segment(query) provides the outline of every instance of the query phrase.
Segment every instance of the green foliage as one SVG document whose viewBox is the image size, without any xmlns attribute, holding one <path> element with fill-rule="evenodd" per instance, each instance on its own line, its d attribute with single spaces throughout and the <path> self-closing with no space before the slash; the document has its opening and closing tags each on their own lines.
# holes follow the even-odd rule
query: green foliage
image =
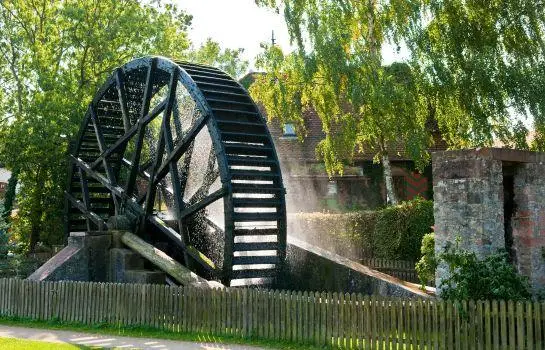
<svg viewBox="0 0 545 350">
<path fill-rule="evenodd" d="M 4 215 L 0 215 L 0 260 L 6 259 L 9 249 L 9 223 Z M 0 202 L 0 208 L 1 212 L 5 212 L 5 200 Z"/>
<path fill-rule="evenodd" d="M 537 135 L 534 147 L 542 149 L 545 126 L 543 53 L 545 49 L 544 20 L 542 8 L 530 0 L 482 1 L 442 0 L 420 1 L 345 1 L 257 0 L 259 5 L 283 9 L 291 39 L 299 49 L 290 60 L 303 61 L 297 68 L 302 91 L 307 88 L 316 89 L 316 102 L 327 101 L 328 118 L 344 118 L 341 106 L 345 101 L 359 118 L 367 114 L 359 108 L 375 108 L 386 114 L 391 106 L 397 113 L 391 118 L 403 124 L 405 107 L 413 108 L 402 97 L 400 106 L 388 101 L 389 93 L 406 95 L 383 79 L 388 73 L 382 62 L 381 48 L 387 44 L 395 46 L 406 45 L 411 55 L 409 60 L 415 88 L 416 112 L 437 120 L 442 132 L 451 147 L 490 145 L 494 136 L 512 146 L 526 147 L 526 140 L 521 136 L 527 132 L 522 124 L 510 115 L 510 111 L 533 119 Z M 285 72 L 294 68 L 275 57 L 266 57 L 274 62 L 262 66 L 273 76 L 278 76 L 277 72 Z M 380 137 L 376 129 L 365 133 L 372 137 Z M 353 120 L 341 120 L 348 127 Z M 373 124 L 373 116 L 364 121 Z"/>
<path fill-rule="evenodd" d="M 51 245 L 60 243 L 63 238 L 63 195 L 67 173 L 67 153 L 70 141 L 77 133 L 81 119 L 97 88 L 115 68 L 136 57 L 147 55 L 159 55 L 181 59 L 190 58 L 190 43 L 186 35 L 192 17 L 171 4 L 160 1 L 146 2 L 134 0 L 108 0 L 98 1 L 68 0 L 43 1 L 8 0 L 0 2 L 0 160 L 19 175 L 20 191 L 17 197 L 19 212 L 13 226 L 13 236 L 24 241 L 32 251 L 39 240 Z M 246 63 L 239 58 L 240 50 L 224 51 L 219 50 L 200 55 L 199 59 L 217 63 L 234 72 Z M 209 41 L 206 45 L 218 48 L 216 43 Z"/>
<path fill-rule="evenodd" d="M 420 260 L 416 263 L 415 268 L 421 283 L 422 288 L 430 284 L 431 281 L 434 281 L 436 269 L 438 264 L 437 260 L 435 256 L 435 246 L 434 233 L 429 233 L 424 235 L 422 239 L 421 254 Z"/>
<path fill-rule="evenodd" d="M 391 260 L 406 260 L 415 261 L 420 258 L 420 243 L 424 234 L 428 232 L 433 224 L 433 203 L 417 197 L 417 199 L 376 211 L 363 211 L 340 214 L 304 213 L 293 215 L 293 224 L 304 228 L 304 232 L 310 232 L 312 240 L 322 247 L 334 250 L 343 255 L 351 255 L 350 257 L 358 259 L 365 258 L 381 258 Z M 295 226 L 293 230 L 299 230 Z"/>
<path fill-rule="evenodd" d="M 448 245 L 443 252 L 437 256 L 435 252 L 435 246 L 434 233 L 430 233 L 423 236 L 421 250 L 422 257 L 415 267 L 423 287 L 435 278 L 436 267 L 440 264 L 444 264 L 448 268 L 449 278 L 440 281 L 441 297 L 445 299 L 458 300 L 501 300 L 522 300 L 530 298 L 530 287 L 527 278 L 518 274 L 514 266 L 509 262 L 507 253 L 502 251 L 490 255 L 482 260 L 478 260 L 475 254 L 461 250 L 455 245 Z"/>
<path fill-rule="evenodd" d="M 453 247 L 449 247 L 441 254 L 440 260 L 447 264 L 450 274 L 448 278 L 441 281 L 441 297 L 445 299 L 458 300 L 524 300 L 531 298 L 529 282 L 527 278 L 518 274 L 515 268 L 508 260 L 508 254 L 505 252 L 500 252 L 490 255 L 482 260 L 478 260 L 475 254 L 459 250 Z"/>
<path fill-rule="evenodd" d="M 235 49 L 226 48 L 222 50 L 219 44 L 210 38 L 208 38 L 197 50 L 190 53 L 189 56 L 189 60 L 191 61 L 209 65 L 213 65 L 221 69 L 229 74 L 236 79 L 246 72 L 248 66 L 248 62 L 242 59 L 241 56 L 244 50 L 243 48 Z"/>
<path fill-rule="evenodd" d="M 375 241 L 381 244 L 376 244 L 375 253 L 376 257 L 416 261 L 419 257 L 422 237 L 429 231 L 434 222 L 433 213 L 433 202 L 417 198 L 413 200 L 405 202 L 397 206 L 388 207 L 379 211 L 376 225 L 373 234 Z"/>
<path fill-rule="evenodd" d="M 495 138 L 512 147 L 526 148 L 526 127 L 513 114 L 533 119 L 536 135 L 532 148 L 540 150 L 545 149 L 545 72 L 543 68 L 545 48 L 545 18 L 541 7 L 530 0 L 485 1 L 441 0 L 419 1 L 347 1 L 255 0 L 261 5 L 283 10 L 291 39 L 297 46 L 297 51 L 287 55 L 276 47 L 266 46 L 256 65 L 268 74 L 258 78 L 251 90 L 252 95 L 263 104 L 269 117 L 294 122 L 302 129 L 303 111 L 313 107 L 321 119 L 326 136 L 317 149 L 318 155 L 324 159 L 329 173 L 342 172 L 342 163 L 350 161 L 357 147 L 375 153 L 375 159 L 384 163 L 385 179 L 389 198 L 393 196 L 388 164 L 396 143 L 404 145 L 406 154 L 421 168 L 430 160 L 426 150 L 432 141 L 426 122 L 436 121 L 449 147 L 491 146 Z M 381 50 L 386 44 L 407 47 L 411 55 L 406 63 L 384 64 Z"/>
</svg>

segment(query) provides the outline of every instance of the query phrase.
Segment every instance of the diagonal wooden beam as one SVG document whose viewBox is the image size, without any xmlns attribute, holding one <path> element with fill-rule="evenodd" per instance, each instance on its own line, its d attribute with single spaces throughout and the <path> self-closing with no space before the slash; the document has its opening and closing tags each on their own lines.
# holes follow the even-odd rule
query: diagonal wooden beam
<svg viewBox="0 0 545 350">
<path fill-rule="evenodd" d="M 77 158 L 70 154 L 70 160 L 76 165 L 84 171 L 90 176 L 99 182 L 105 187 L 113 194 L 119 197 L 126 198 L 124 189 L 116 185 L 111 184 L 109 180 L 103 175 L 92 169 L 89 164 L 88 164 L 79 158 Z"/>
<path fill-rule="evenodd" d="M 178 161 L 179 159 L 190 146 L 194 139 L 204 126 L 208 120 L 209 115 L 204 115 L 199 117 L 188 131 L 186 135 L 185 134 L 180 143 L 170 152 L 165 162 L 161 166 L 157 173 L 157 175 L 153 185 L 155 185 L 166 175 L 170 168 L 170 164 Z"/>
<path fill-rule="evenodd" d="M 131 125 L 129 112 L 127 107 L 127 103 L 126 92 L 124 82 L 124 74 L 122 68 L 118 68 L 115 73 L 116 79 L 116 89 L 117 87 L 119 101 L 121 108 L 125 133 L 129 130 Z"/>
<path fill-rule="evenodd" d="M 204 176 L 202 185 L 201 186 L 188 201 L 188 203 L 192 204 L 201 199 L 201 197 L 207 194 L 214 182 L 219 175 L 219 170 L 213 170 L 216 162 L 216 157 L 213 146 L 210 150 L 207 165 Z"/>
<path fill-rule="evenodd" d="M 225 187 L 222 187 L 199 201 L 193 204 L 186 208 L 180 213 L 180 218 L 184 218 L 191 215 L 200 210 L 219 199 L 225 196 L 227 192 Z"/>
<path fill-rule="evenodd" d="M 103 230 L 106 226 L 106 224 L 104 220 L 98 215 L 87 208 L 86 208 L 84 203 L 74 197 L 66 191 L 64 193 L 65 196 L 75 208 L 79 209 L 82 213 L 85 216 L 95 223 L 98 226 L 99 230 Z"/>
<path fill-rule="evenodd" d="M 80 183 L 82 191 L 82 194 L 83 204 L 88 211 L 90 208 L 90 202 L 88 186 L 88 183 L 85 172 L 80 168 L 78 168 L 78 170 L 80 178 Z M 88 231 L 92 230 L 89 219 L 87 219 L 86 222 L 87 227 Z"/>
<path fill-rule="evenodd" d="M 144 138 L 145 125 L 139 122 L 137 136 L 135 142 L 135 149 L 133 157 L 131 161 L 132 165 L 125 188 L 125 192 L 130 196 L 134 191 L 136 184 L 136 178 L 139 170 L 139 166 Z M 157 58 L 152 58 L 148 69 L 145 88 L 142 100 L 142 105 L 140 115 L 140 119 L 142 119 L 148 114 L 153 90 L 154 76 L 157 64 Z"/>
<path fill-rule="evenodd" d="M 91 166 L 94 169 L 101 163 L 103 159 L 109 157 L 113 153 L 120 149 L 127 144 L 131 137 L 133 137 L 138 131 L 141 126 L 146 126 L 165 109 L 166 101 L 162 101 L 145 117 L 138 121 L 138 123 L 134 125 L 122 136 L 108 149 L 103 153 L 93 162 Z"/>
<path fill-rule="evenodd" d="M 152 223 L 156 227 L 163 233 L 172 239 L 172 241 L 180 247 L 184 252 L 208 271 L 215 275 L 217 273 L 215 265 L 213 261 L 201 252 L 194 247 L 190 245 L 184 245 L 181 239 L 180 234 L 170 227 L 162 220 L 155 216 L 148 216 L 148 222 Z"/>
</svg>

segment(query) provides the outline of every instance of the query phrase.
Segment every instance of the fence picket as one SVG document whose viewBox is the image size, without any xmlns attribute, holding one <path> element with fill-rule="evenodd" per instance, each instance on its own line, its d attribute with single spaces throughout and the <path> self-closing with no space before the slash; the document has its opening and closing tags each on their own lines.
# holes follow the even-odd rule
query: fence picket
<svg viewBox="0 0 545 350">
<path fill-rule="evenodd" d="M 508 316 L 509 324 L 509 349 L 513 350 L 516 349 L 516 337 L 515 328 L 516 322 L 515 305 L 513 301 L 509 299 L 508 304 L 508 312 L 509 318 Z"/>
<path fill-rule="evenodd" d="M 541 317 L 542 319 L 541 308 L 539 302 L 535 301 L 533 306 L 534 314 L 534 327 L 536 339 L 535 337 L 535 343 L 536 349 L 542 349 L 543 347 L 543 338 L 541 323 L 542 322 Z"/>
<path fill-rule="evenodd" d="M 524 316 L 524 310 L 523 305 L 520 301 L 516 303 L 516 327 L 517 335 L 516 333 L 517 343 L 517 348 L 520 349 L 524 349 Z"/>
<path fill-rule="evenodd" d="M 492 322 L 492 340 L 493 348 L 498 350 L 500 346 L 499 341 L 500 336 L 499 333 L 500 328 L 499 321 L 499 317 L 498 304 L 497 300 L 493 300 L 491 304 Z"/>
<path fill-rule="evenodd" d="M 500 300 L 499 303 L 499 311 L 500 333 L 501 348 L 506 349 L 508 345 L 507 336 L 507 326 L 506 309 L 506 305 L 504 300 Z"/>
<path fill-rule="evenodd" d="M 322 345 L 323 346 L 327 345 L 327 294 L 323 291 L 320 296 L 320 341 L 318 345 Z"/>
<path fill-rule="evenodd" d="M 531 350 L 535 349 L 534 348 L 534 343 L 533 324 L 533 320 L 532 303 L 527 302 L 525 307 L 526 315 L 526 349 Z"/>
</svg>

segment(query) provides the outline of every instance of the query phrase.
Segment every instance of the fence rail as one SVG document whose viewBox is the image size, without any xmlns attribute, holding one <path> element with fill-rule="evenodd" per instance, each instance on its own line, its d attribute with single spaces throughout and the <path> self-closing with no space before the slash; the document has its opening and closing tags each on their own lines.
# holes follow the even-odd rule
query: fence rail
<svg viewBox="0 0 545 350">
<path fill-rule="evenodd" d="M 350 294 L 276 291 L 249 289 L 212 290 L 155 285 L 73 282 L 37 282 L 14 279 L 0 279 L 0 315 L 45 320 L 57 319 L 62 321 L 89 324 L 104 323 L 117 326 L 143 326 L 176 332 L 198 332 L 211 335 L 230 335 L 297 342 L 326 346 L 349 348 L 396 349 L 410 348 L 443 349 L 542 349 L 545 345 L 545 303 L 534 302 L 474 301 L 457 303 L 424 299 L 396 299 Z"/>
<path fill-rule="evenodd" d="M 415 262 L 403 260 L 391 260 L 375 258 L 365 258 L 359 260 L 361 264 L 365 265 L 369 267 L 388 274 L 403 280 L 415 283 L 419 283 L 420 281 L 417 273 L 415 269 Z"/>
</svg>

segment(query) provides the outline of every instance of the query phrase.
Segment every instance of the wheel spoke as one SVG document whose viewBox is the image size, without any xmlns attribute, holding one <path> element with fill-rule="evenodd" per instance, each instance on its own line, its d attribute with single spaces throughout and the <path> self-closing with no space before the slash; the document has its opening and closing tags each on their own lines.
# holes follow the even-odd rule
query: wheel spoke
<svg viewBox="0 0 545 350">
<path fill-rule="evenodd" d="M 176 101 L 176 91 L 178 80 L 179 71 L 176 67 L 171 74 L 166 107 L 163 116 L 161 128 L 163 132 L 159 136 L 156 152 L 155 163 L 151 170 L 147 194 L 145 209 L 146 214 L 148 215 L 152 213 L 156 194 L 156 185 L 154 185 L 156 173 L 162 161 L 164 151 L 166 146 L 167 152 L 170 152 L 169 146 L 171 148 L 172 138 L 170 131 L 170 119 L 172 112 L 173 106 Z"/>
<path fill-rule="evenodd" d="M 166 101 L 163 101 L 155 107 L 147 116 L 141 119 L 139 123 L 135 124 L 108 149 L 103 153 L 92 163 L 91 167 L 94 169 L 97 165 L 101 163 L 103 159 L 108 157 L 112 154 L 117 151 L 123 155 L 122 149 L 129 141 L 139 130 L 140 126 L 146 126 L 165 109 Z"/>
<path fill-rule="evenodd" d="M 121 108 L 125 133 L 129 130 L 131 125 L 130 118 L 127 106 L 127 101 L 125 88 L 124 83 L 124 74 L 122 69 L 118 68 L 116 71 L 116 89 L 117 87 L 119 101 Z"/>
<path fill-rule="evenodd" d="M 85 209 L 89 210 L 90 206 L 90 202 L 88 186 L 88 182 L 85 173 L 80 169 L 82 168 L 78 168 L 78 172 L 80 177 L 80 183 L 82 191 L 82 196 L 83 202 Z M 86 219 L 86 224 L 89 231 L 91 231 L 91 227 L 89 218 Z"/>
<path fill-rule="evenodd" d="M 104 153 L 106 149 L 106 145 L 99 119 L 98 118 L 94 110 L 93 106 L 90 106 L 90 110 L 89 110 L 94 128 L 97 140 L 101 153 Z M 116 180 L 114 173 L 106 158 L 103 158 L 102 162 L 107 176 L 111 184 L 115 186 Z M 116 214 L 119 212 L 119 204 L 116 197 L 114 195 L 113 197 Z"/>
<path fill-rule="evenodd" d="M 86 208 L 84 203 L 77 199 L 67 192 L 65 190 L 65 197 L 69 200 L 72 205 L 81 211 L 83 215 L 85 215 L 88 219 L 92 220 L 98 227 L 101 231 L 106 225 L 103 219 L 95 213 Z"/>
<path fill-rule="evenodd" d="M 133 194 L 136 184 L 136 177 L 138 172 L 143 142 L 145 125 L 138 123 L 138 131 L 135 143 L 135 148 L 128 180 L 126 184 L 125 191 L 129 196 Z M 140 119 L 147 115 L 149 110 L 153 88 L 153 82 L 155 70 L 157 63 L 157 58 L 152 58 L 147 74 L 145 90 L 142 101 L 142 106 L 140 115 Z"/>
<path fill-rule="evenodd" d="M 207 196 L 196 203 L 191 204 L 190 206 L 186 208 L 180 213 L 180 217 L 183 218 L 187 217 L 191 215 L 204 208 L 210 204 L 223 197 L 224 197 L 227 191 L 224 187 L 223 187 Z"/>
<path fill-rule="evenodd" d="M 207 122 L 209 115 L 203 115 L 197 119 L 188 132 L 182 139 L 181 141 L 169 154 L 166 161 L 162 164 L 157 174 L 157 176 L 153 185 L 156 185 L 167 173 L 171 164 L 177 162 L 182 155 L 186 152 L 197 135 Z"/>
<path fill-rule="evenodd" d="M 111 192 L 113 197 L 117 196 L 122 198 L 126 197 L 124 189 L 116 185 L 111 184 L 108 179 L 101 174 L 93 170 L 87 163 L 82 160 L 71 155 L 70 160 L 89 175 L 99 182 Z"/>
<path fill-rule="evenodd" d="M 181 167 L 180 182 L 180 193 L 184 194 L 187 182 L 189 172 L 189 168 L 191 161 L 194 147 L 194 143 L 193 141 L 184 153 L 183 163 Z M 178 138 L 182 135 L 183 131 L 180 119 L 178 103 L 175 103 L 173 111 L 173 117 L 175 128 L 176 134 Z M 191 124 L 195 122 L 196 113 L 193 113 L 191 120 Z"/>
<path fill-rule="evenodd" d="M 201 186 L 188 201 L 188 203 L 193 204 L 198 201 L 204 196 L 208 193 L 215 180 L 219 177 L 219 170 L 213 170 L 216 162 L 216 158 L 215 153 L 213 147 L 209 154 L 207 166 L 204 177 L 203 182 Z"/>
</svg>

